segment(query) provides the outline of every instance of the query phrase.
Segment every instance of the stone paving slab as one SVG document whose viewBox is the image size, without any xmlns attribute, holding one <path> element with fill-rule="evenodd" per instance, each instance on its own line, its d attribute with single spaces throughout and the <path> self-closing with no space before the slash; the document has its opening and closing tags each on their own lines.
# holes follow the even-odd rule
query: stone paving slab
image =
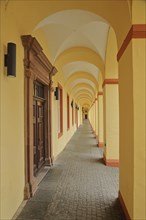
<svg viewBox="0 0 146 220">
<path fill-rule="evenodd" d="M 83 125 L 79 127 L 79 128 L 55 163 L 53 168 L 49 170 L 49 171 L 41 183 L 34 197 L 29 200 L 21 213 L 16 220 L 125 220 L 118 198 L 118 184 L 119 172 L 118 168 L 108 167 L 105 166 L 102 159 L 104 150 L 97 148 L 97 143 L 89 125 L 88 121 L 85 121 Z"/>
</svg>

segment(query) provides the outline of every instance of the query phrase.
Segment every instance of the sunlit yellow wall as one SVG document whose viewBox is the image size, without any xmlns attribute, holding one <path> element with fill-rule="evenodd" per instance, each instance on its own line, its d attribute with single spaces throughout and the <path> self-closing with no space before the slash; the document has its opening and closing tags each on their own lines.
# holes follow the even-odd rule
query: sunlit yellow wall
<svg viewBox="0 0 146 220">
<path fill-rule="evenodd" d="M 146 177 L 146 123 L 146 50 L 143 48 L 146 48 L 146 40 L 144 39 L 137 40 L 133 40 L 133 80 L 134 84 L 133 86 L 134 116 L 134 215 L 133 213 L 134 219 L 146 219 Z"/>
<path fill-rule="evenodd" d="M 104 93 L 106 105 L 105 111 L 106 115 L 106 125 L 105 123 L 106 129 L 106 144 L 105 151 L 106 159 L 114 159 L 118 160 L 119 158 L 119 100 L 119 96 L 118 85 L 112 85 L 107 84 L 104 88 Z"/>
<path fill-rule="evenodd" d="M 96 113 L 95 111 L 96 117 L 96 123 L 95 121 L 96 126 L 95 133 L 96 131 L 96 136 L 98 136 L 98 98 L 95 103 L 96 107 Z"/>
<path fill-rule="evenodd" d="M 134 136 L 133 138 L 134 132 L 134 124 L 133 119 L 134 115 L 133 110 L 133 99 L 130 97 L 133 97 L 133 76 L 132 71 L 133 73 L 132 64 L 132 44 L 130 43 L 120 60 L 119 63 L 119 92 L 120 96 L 119 97 L 120 123 L 120 191 L 124 200 L 126 206 L 128 210 L 130 217 L 133 218 L 133 205 L 134 175 Z M 127 171 L 128 168 L 128 173 Z"/>
<path fill-rule="evenodd" d="M 145 177 L 146 169 L 146 163 L 145 152 L 146 144 L 145 139 L 146 129 L 145 131 L 146 123 L 146 118 L 145 116 L 146 112 L 145 107 L 146 93 L 145 89 L 146 70 L 145 65 L 146 55 L 145 53 L 146 43 L 145 39 L 133 39 L 122 56 L 119 63 L 120 77 L 120 191 L 121 193 L 129 213 L 130 217 L 135 220 L 140 219 L 146 219 L 146 204 L 145 197 L 146 181 Z M 132 20 L 134 24 L 141 24 L 146 23 L 146 14 L 145 10 L 146 6 L 146 1 L 132 1 L 133 10 L 132 13 Z M 126 171 L 128 166 L 128 172 Z"/>
<path fill-rule="evenodd" d="M 103 137 L 103 95 L 99 95 L 98 98 L 98 139 L 99 143 L 103 144 L 103 140 L 104 142 Z"/>
<path fill-rule="evenodd" d="M 95 132 L 95 102 L 93 105 L 93 129 Z"/>
<path fill-rule="evenodd" d="M 112 27 L 110 27 L 108 35 L 107 45 L 106 52 L 105 70 L 106 71 L 102 74 L 104 74 L 104 79 L 112 79 L 116 78 L 117 80 L 118 76 L 118 70 L 117 53 L 118 52 L 117 45 L 117 41 L 115 33 Z"/>
<path fill-rule="evenodd" d="M 83 124 L 83 116 L 82 109 L 82 105 L 79 105 L 79 112 L 80 124 Z"/>
<path fill-rule="evenodd" d="M 132 23 L 135 24 L 145 24 L 146 22 L 146 9 L 145 11 L 146 7 L 146 1 L 140 0 L 138 1 L 132 0 L 132 17 L 131 15 L 132 19 Z"/>
<path fill-rule="evenodd" d="M 146 105 L 146 68 L 146 39 L 134 39 L 133 42 L 133 67 L 134 93 L 133 97 L 134 103 L 134 168 L 135 166 L 134 173 L 134 214 L 133 214 L 135 219 L 146 219 L 146 180 L 145 176 L 146 170 L 146 156 L 145 152 L 146 146 Z M 132 0 L 132 22 L 135 24 L 146 24 L 146 1 L 136 1 Z"/>
<path fill-rule="evenodd" d="M 103 136 L 104 142 L 106 145 L 106 97 L 105 88 L 103 88 L 103 119 L 104 129 Z"/>
<path fill-rule="evenodd" d="M 133 86 L 134 92 L 133 96 L 134 108 L 134 213 L 133 215 L 135 219 L 146 219 L 146 180 L 145 176 L 146 170 L 146 156 L 145 152 L 146 146 L 146 87 L 146 39 L 134 39 L 133 42 Z M 146 24 L 146 1 L 136 1 L 132 0 L 132 22 L 135 24 Z"/>
<path fill-rule="evenodd" d="M 24 180 L 24 82 L 23 59 L 23 47 L 21 46 L 21 42 L 19 30 L 17 29 L 17 25 L 9 15 L 8 11 L 5 11 L 4 2 L 1 2 L 1 21 L 2 29 L 0 42 L 1 46 L 1 64 L 0 68 L 1 84 L 1 101 L 0 105 L 1 109 L 1 156 L 1 172 L 0 170 L 1 178 L 1 198 L 0 196 L 1 204 L 1 208 L 0 219 L 10 219 L 14 214 L 17 209 L 23 200 Z M 17 65 L 16 78 L 9 78 L 6 76 L 6 72 L 4 68 L 4 54 L 7 48 L 6 47 L 8 42 L 12 42 L 16 43 L 17 47 L 17 55 L 16 59 L 17 61 Z"/>
<path fill-rule="evenodd" d="M 145 49 L 144 51 L 145 44 L 145 40 L 133 40 L 129 45 L 124 54 L 120 60 L 119 64 L 120 74 L 120 191 L 124 200 L 130 216 L 133 219 L 145 219 L 145 175 L 146 171 L 145 160 L 145 145 L 146 147 L 145 138 L 145 99 L 146 101 L 145 92 Z M 133 63 L 131 58 L 133 50 Z M 128 166 L 128 172 L 126 171 Z M 133 99 L 130 98 L 133 97 Z"/>
<path fill-rule="evenodd" d="M 75 102 L 74 97 L 70 96 L 70 95 L 66 89 L 64 86 L 64 81 L 62 76 L 61 78 L 61 74 L 59 71 L 54 78 L 53 83 L 54 87 L 56 87 L 60 82 L 60 84 L 63 88 L 63 134 L 59 139 L 58 136 L 58 100 L 55 100 L 55 97 L 53 93 L 52 94 L 52 110 L 53 108 L 52 115 L 52 141 L 53 153 L 53 157 L 56 158 L 63 149 L 74 133 L 76 129 L 75 118 L 75 109 L 74 112 L 74 125 L 72 125 L 72 111 L 71 104 L 70 105 L 69 103 L 70 111 L 70 128 L 71 129 L 67 130 L 67 94 L 69 94 L 70 103 L 72 103 L 71 102 L 73 98 L 75 104 Z M 80 126 L 80 122 L 79 120 L 79 124 Z M 81 108 L 80 109 L 81 111 Z"/>
<path fill-rule="evenodd" d="M 118 84 L 105 84 L 104 87 L 104 138 L 106 146 L 104 154 L 105 152 L 106 159 L 114 159 L 118 160 L 119 158 L 119 95 Z M 117 42 L 115 33 L 112 27 L 111 29 L 110 27 L 109 31 L 107 44 L 106 53 L 105 71 L 104 75 L 105 79 L 111 79 L 109 80 L 118 79 L 118 74 L 117 49 Z"/>
</svg>

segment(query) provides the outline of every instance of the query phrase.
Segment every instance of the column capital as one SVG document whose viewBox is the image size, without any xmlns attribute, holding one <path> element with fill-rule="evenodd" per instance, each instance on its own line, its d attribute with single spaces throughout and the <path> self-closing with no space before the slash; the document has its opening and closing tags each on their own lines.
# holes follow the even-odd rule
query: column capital
<svg viewBox="0 0 146 220">
<path fill-rule="evenodd" d="M 110 84 L 110 85 L 113 84 L 119 84 L 119 79 L 105 79 L 103 82 L 102 87 L 104 88 L 105 85 Z"/>
<path fill-rule="evenodd" d="M 98 92 L 98 96 L 103 95 L 103 93 L 104 92 L 100 91 Z"/>
<path fill-rule="evenodd" d="M 30 79 L 34 81 L 35 80 L 37 79 L 36 73 L 35 75 L 30 69 L 25 69 L 25 77 Z"/>
</svg>

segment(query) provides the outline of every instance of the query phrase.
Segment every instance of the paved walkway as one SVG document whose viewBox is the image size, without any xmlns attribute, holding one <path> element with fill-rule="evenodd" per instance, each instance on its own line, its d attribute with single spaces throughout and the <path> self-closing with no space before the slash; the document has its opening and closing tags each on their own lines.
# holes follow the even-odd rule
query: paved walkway
<svg viewBox="0 0 146 220">
<path fill-rule="evenodd" d="M 118 168 L 106 167 L 102 161 L 102 149 L 97 148 L 97 144 L 88 122 L 89 121 L 85 121 L 72 138 L 53 166 L 40 184 L 38 189 L 33 198 L 29 200 L 19 216 L 18 216 L 17 220 L 84 220 L 125 220 L 125 219 L 118 200 Z"/>
</svg>

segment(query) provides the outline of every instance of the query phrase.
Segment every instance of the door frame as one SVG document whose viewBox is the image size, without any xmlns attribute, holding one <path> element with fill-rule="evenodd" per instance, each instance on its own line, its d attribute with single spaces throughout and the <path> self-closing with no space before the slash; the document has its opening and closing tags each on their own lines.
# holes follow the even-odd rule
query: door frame
<svg viewBox="0 0 146 220">
<path fill-rule="evenodd" d="M 21 35 L 22 44 L 24 48 L 24 78 L 25 76 L 24 83 L 24 108 L 25 144 L 25 180 L 24 195 L 24 199 L 27 199 L 33 195 L 36 190 L 37 186 L 36 178 L 33 171 L 33 85 L 36 80 L 44 85 L 44 93 L 46 101 L 44 108 L 44 116 L 46 121 L 45 126 L 45 150 L 46 152 L 45 165 L 51 166 L 53 162 L 52 147 L 52 130 L 51 115 L 52 111 L 51 104 L 51 100 L 52 84 L 53 84 L 52 80 L 52 76 L 57 72 L 56 68 L 52 65 L 44 53 L 42 48 L 36 39 L 30 35 Z"/>
</svg>

